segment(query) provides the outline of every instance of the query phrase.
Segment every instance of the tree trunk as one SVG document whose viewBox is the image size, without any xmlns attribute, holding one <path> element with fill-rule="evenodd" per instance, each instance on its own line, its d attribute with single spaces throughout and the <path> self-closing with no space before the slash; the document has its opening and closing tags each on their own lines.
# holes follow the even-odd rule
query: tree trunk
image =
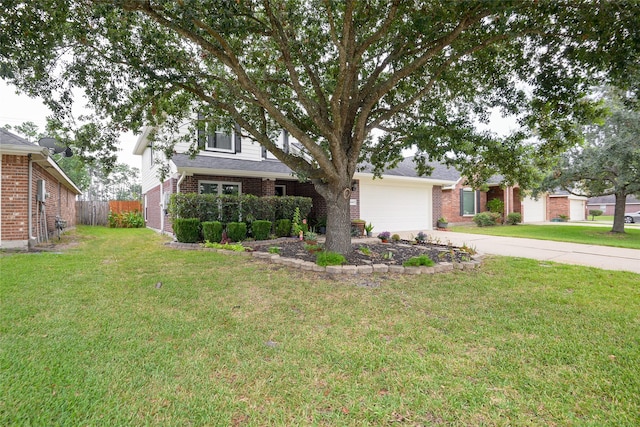
<svg viewBox="0 0 640 427">
<path fill-rule="evenodd" d="M 325 250 L 340 253 L 345 255 L 352 252 L 351 235 L 350 201 L 351 191 L 350 184 L 351 180 L 348 180 L 348 184 L 343 183 L 334 185 L 321 183 L 315 183 L 316 189 L 325 200 L 327 209 L 327 222 Z"/>
<path fill-rule="evenodd" d="M 611 233 L 625 233 L 624 224 L 625 226 L 624 217 L 626 205 L 626 193 L 622 192 L 615 193 L 615 205 L 613 227 Z"/>
</svg>

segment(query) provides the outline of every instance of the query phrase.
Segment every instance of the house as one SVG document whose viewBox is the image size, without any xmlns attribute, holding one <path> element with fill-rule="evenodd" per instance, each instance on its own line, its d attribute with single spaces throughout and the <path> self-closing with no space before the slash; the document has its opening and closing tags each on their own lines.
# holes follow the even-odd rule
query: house
<svg viewBox="0 0 640 427">
<path fill-rule="evenodd" d="M 518 185 L 512 186 L 502 186 L 502 177 L 494 176 L 487 184 L 485 189 L 480 190 L 470 187 L 462 176 L 458 173 L 455 184 L 442 189 L 442 197 L 443 215 L 450 223 L 457 224 L 470 223 L 475 215 L 480 212 L 487 211 L 487 202 L 493 199 L 498 199 L 504 203 L 503 217 L 514 211 L 521 214 L 523 223 L 533 223 L 551 221 L 558 218 L 564 217 L 572 221 L 585 221 L 586 209 L 586 198 L 572 195 L 564 191 L 558 191 L 542 194 L 537 198 L 530 197 L 522 194 Z"/>
<path fill-rule="evenodd" d="M 0 178 L 0 248 L 27 248 L 53 235 L 56 230 L 56 216 L 66 221 L 67 227 L 76 225 L 76 196 L 82 193 L 50 156 L 49 149 L 34 144 L 0 127 Z"/>
<path fill-rule="evenodd" d="M 602 196 L 589 198 L 587 202 L 587 210 L 599 210 L 603 211 L 603 215 L 614 216 L 615 206 L 615 198 L 614 194 L 609 196 Z M 633 196 L 626 196 L 625 213 L 631 213 L 640 211 L 640 199 Z"/>
<path fill-rule="evenodd" d="M 169 171 L 168 178 L 161 183 L 158 177 L 158 164 L 154 161 L 161 153 L 155 150 L 149 136 L 151 129 L 145 129 L 137 141 L 133 153 L 141 156 L 142 189 L 145 219 L 149 228 L 171 233 L 172 229 L 167 210 L 170 194 L 178 193 L 252 194 L 258 196 L 269 196 L 286 195 L 312 197 L 313 207 L 309 217 L 316 220 L 326 217 L 326 204 L 310 182 L 300 182 L 294 175 L 291 169 L 278 160 L 255 141 L 241 137 L 238 131 L 210 133 L 195 157 L 187 155 L 189 143 L 177 143 L 175 153 L 168 161 Z M 376 231 L 404 231 L 433 229 L 437 220 L 442 214 L 441 196 L 443 187 L 455 184 L 455 171 L 438 164 L 431 177 L 419 177 L 416 173 L 412 158 L 406 158 L 396 167 L 386 171 L 381 179 L 375 179 L 371 168 L 366 166 L 353 177 L 351 203 L 351 219 L 359 218 L 373 224 Z M 280 147 L 292 150 L 298 149 L 300 144 L 283 131 L 277 142 Z M 202 135 L 194 134 L 193 138 L 201 140 Z"/>
</svg>

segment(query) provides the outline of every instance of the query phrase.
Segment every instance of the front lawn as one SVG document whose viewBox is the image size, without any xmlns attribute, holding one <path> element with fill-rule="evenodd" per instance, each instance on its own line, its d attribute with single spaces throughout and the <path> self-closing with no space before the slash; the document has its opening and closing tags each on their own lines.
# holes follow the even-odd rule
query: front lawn
<svg viewBox="0 0 640 427">
<path fill-rule="evenodd" d="M 452 231 L 464 233 L 481 234 L 511 237 L 517 237 L 578 243 L 636 249 L 640 249 L 640 228 L 625 227 L 625 234 L 610 233 L 611 226 L 604 226 L 600 227 L 596 226 L 560 225 L 539 225 L 522 224 L 514 226 L 507 225 L 486 227 L 468 226 L 456 226 L 451 228 Z"/>
<path fill-rule="evenodd" d="M 234 254 L 176 250 L 162 245 L 162 238 L 146 229 L 79 228 L 82 245 L 56 253 L 0 254 L 0 425 L 434 425 L 640 425 L 640 275 L 512 258 L 489 257 L 479 270 L 420 276 L 358 276 L 334 278 L 257 261 Z"/>
</svg>

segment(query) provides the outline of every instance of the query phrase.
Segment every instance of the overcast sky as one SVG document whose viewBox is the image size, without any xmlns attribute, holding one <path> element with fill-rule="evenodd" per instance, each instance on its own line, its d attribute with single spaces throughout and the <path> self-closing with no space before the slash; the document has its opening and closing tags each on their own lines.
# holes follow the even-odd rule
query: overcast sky
<svg viewBox="0 0 640 427">
<path fill-rule="evenodd" d="M 15 87 L 8 84 L 0 79 L 0 127 L 7 124 L 12 126 L 19 125 L 27 121 L 34 122 L 40 129 L 44 129 L 46 122 L 46 117 L 51 115 L 51 111 L 44 105 L 41 99 L 37 98 L 30 98 L 24 94 L 17 95 Z M 120 150 L 118 154 L 119 162 L 128 164 L 134 167 L 140 168 L 141 158 L 131 153 L 138 137 L 130 133 L 120 136 Z"/>
</svg>

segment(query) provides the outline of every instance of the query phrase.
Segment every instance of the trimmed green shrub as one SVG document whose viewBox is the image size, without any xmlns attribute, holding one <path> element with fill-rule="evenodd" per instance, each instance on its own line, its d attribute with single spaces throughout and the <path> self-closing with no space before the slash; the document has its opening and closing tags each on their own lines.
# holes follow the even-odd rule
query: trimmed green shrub
<svg viewBox="0 0 640 427">
<path fill-rule="evenodd" d="M 289 237 L 291 234 L 291 220 L 289 219 L 280 219 L 276 221 L 275 232 L 275 234 L 279 237 Z"/>
<path fill-rule="evenodd" d="M 473 218 L 474 223 L 475 223 L 480 227 L 490 226 L 494 226 L 496 225 L 496 221 L 495 216 L 491 214 L 493 213 L 487 212 L 483 212 L 476 214 Z"/>
<path fill-rule="evenodd" d="M 256 240 L 267 240 L 271 231 L 272 222 L 265 220 L 256 220 L 251 223 L 251 227 L 253 236 Z"/>
<path fill-rule="evenodd" d="M 208 221 L 202 223 L 202 228 L 204 240 L 214 243 L 220 242 L 222 238 L 223 226 L 222 222 L 216 221 Z"/>
<path fill-rule="evenodd" d="M 235 242 L 239 242 L 245 240 L 247 235 L 247 227 L 246 223 L 242 222 L 231 222 L 227 224 L 227 237 Z"/>
<path fill-rule="evenodd" d="M 275 211 L 276 218 L 293 218 L 296 208 L 299 208 L 300 219 L 307 218 L 312 207 L 312 199 L 307 197 L 287 196 L 282 196 L 280 197 L 276 197 L 276 202 Z"/>
<path fill-rule="evenodd" d="M 596 216 L 600 216 L 603 215 L 603 211 L 601 210 L 589 210 L 589 216 L 593 217 L 590 219 L 593 221 L 594 221 Z"/>
<path fill-rule="evenodd" d="M 522 222 L 522 217 L 520 213 L 516 212 L 512 212 L 507 215 L 506 222 L 509 225 L 516 225 Z"/>
<path fill-rule="evenodd" d="M 345 257 L 341 254 L 335 252 L 327 251 L 319 252 L 316 256 L 316 264 L 320 266 L 341 265 L 345 263 L 346 261 Z"/>
<path fill-rule="evenodd" d="M 195 243 L 201 241 L 200 235 L 201 231 L 201 224 L 199 218 L 179 218 L 174 220 L 172 225 L 176 238 L 179 242 L 186 243 Z"/>
<path fill-rule="evenodd" d="M 403 262 L 403 266 L 425 266 L 429 267 L 434 265 L 435 264 L 433 260 L 431 259 L 426 255 L 418 255 L 420 256 L 413 257 Z"/>
<path fill-rule="evenodd" d="M 275 197 L 259 197 L 252 195 L 242 195 L 242 205 L 243 221 L 250 223 L 256 220 L 266 220 L 275 223 L 275 214 L 277 201 Z"/>
<path fill-rule="evenodd" d="M 487 209 L 491 212 L 502 214 L 504 211 L 504 202 L 499 199 L 495 198 L 493 198 L 487 202 Z"/>
</svg>

